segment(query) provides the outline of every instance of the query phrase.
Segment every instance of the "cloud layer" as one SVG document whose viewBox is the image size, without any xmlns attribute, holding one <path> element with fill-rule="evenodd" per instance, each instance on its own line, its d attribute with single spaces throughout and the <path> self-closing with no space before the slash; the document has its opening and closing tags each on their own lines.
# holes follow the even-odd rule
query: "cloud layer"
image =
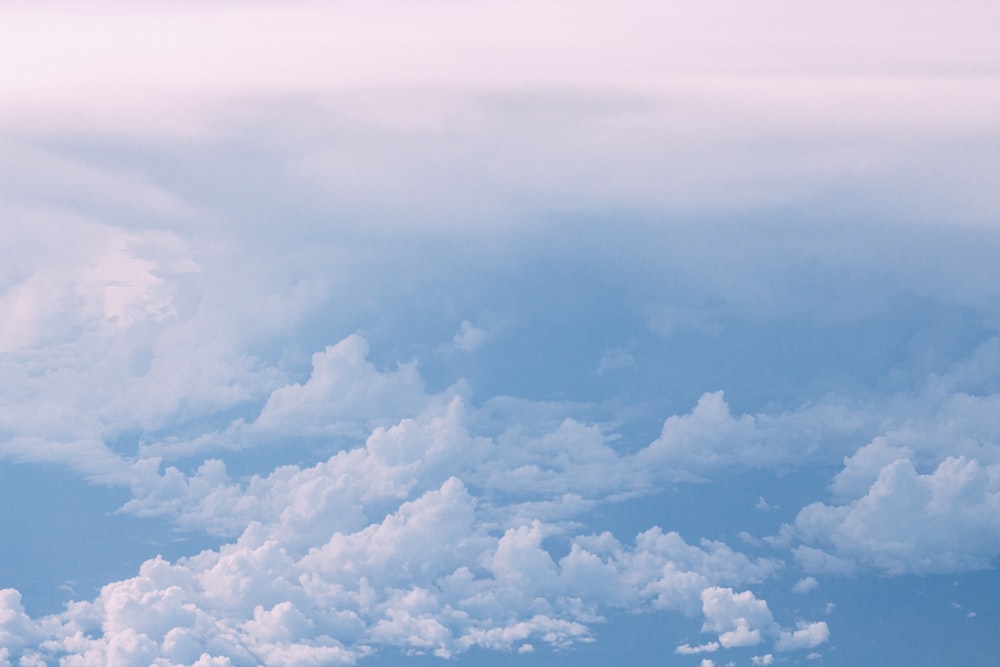
<svg viewBox="0 0 1000 667">
<path fill-rule="evenodd" d="M 104 510 L 169 527 L 164 539 L 205 537 L 210 548 L 164 559 L 151 544 L 136 561 L 54 613 L 34 613 L 29 589 L 0 591 L 0 664 L 197 666 L 351 664 L 379 652 L 457 657 L 477 648 L 524 653 L 569 649 L 594 640 L 598 624 L 639 613 L 663 613 L 691 631 L 668 644 L 678 659 L 709 666 L 738 658 L 767 666 L 845 639 L 836 623 L 812 620 L 841 575 L 907 577 L 987 571 L 1000 553 L 1000 271 L 997 7 L 983 0 L 952 4 L 855 1 L 806 9 L 791 0 L 715 0 L 688 7 L 654 2 L 408 3 L 380 0 L 363 8 L 295 2 L 277 7 L 99 3 L 90 8 L 0 7 L 0 90 L 0 471 L 62 469 L 121 499 Z M 13 485 L 10 544 L 45 538 L 69 554 L 45 512 L 81 519 L 87 507 L 21 508 Z"/>
</svg>

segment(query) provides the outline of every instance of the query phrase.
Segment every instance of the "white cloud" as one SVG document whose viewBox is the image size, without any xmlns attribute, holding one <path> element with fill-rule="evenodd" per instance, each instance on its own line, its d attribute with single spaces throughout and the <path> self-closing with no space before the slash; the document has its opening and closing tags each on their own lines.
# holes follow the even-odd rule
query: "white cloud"
<svg viewBox="0 0 1000 667">
<path fill-rule="evenodd" d="M 783 630 L 774 646 L 777 651 L 789 651 L 814 648 L 825 642 L 829 639 L 829 630 L 825 621 L 811 623 L 799 622 L 796 630 L 792 631 Z"/>
<path fill-rule="evenodd" d="M 764 600 L 759 600 L 749 591 L 734 593 L 732 589 L 717 586 L 704 589 L 701 594 L 703 611 L 706 618 L 702 631 L 711 631 L 719 633 L 719 643 L 726 648 L 755 645 L 764 640 L 762 632 L 772 632 L 775 625 L 773 617 Z"/>
<path fill-rule="evenodd" d="M 476 350 L 486 342 L 490 337 L 490 332 L 484 329 L 475 326 L 467 320 L 462 320 L 459 331 L 455 335 L 452 342 L 457 349 L 467 352 L 471 352 Z"/>
<path fill-rule="evenodd" d="M 813 577 L 809 576 L 800 580 L 792 587 L 792 591 L 798 593 L 803 594 L 813 590 L 818 586 L 818 581 Z"/>
<path fill-rule="evenodd" d="M 160 473 L 158 459 L 143 459 L 137 463 L 133 484 L 133 498 L 123 509 L 143 516 L 168 515 L 185 526 L 225 535 L 236 535 L 253 520 L 268 525 L 279 525 L 285 538 L 300 543 L 336 530 L 353 531 L 369 522 L 365 508 L 396 502 L 410 494 L 426 491 L 457 473 L 467 474 L 483 456 L 489 441 L 470 435 L 466 428 L 466 407 L 458 396 L 446 403 L 430 402 L 424 412 L 388 428 L 377 427 L 362 447 L 340 452 L 312 467 L 282 466 L 265 477 L 253 476 L 245 485 L 231 481 L 221 460 L 209 460 L 189 477 L 172 466 Z"/>
<path fill-rule="evenodd" d="M 311 467 L 287 466 L 240 483 L 231 480 L 222 461 L 209 460 L 191 475 L 151 459 L 117 462 L 136 495 L 126 509 L 144 515 L 169 515 L 183 526 L 241 537 L 229 553 L 217 553 L 220 564 L 239 554 L 241 574 L 222 569 L 207 556 L 183 564 L 200 583 L 183 595 L 146 585 L 142 610 L 124 613 L 137 595 L 116 584 L 106 588 L 99 605 L 117 639 L 97 646 L 95 655 L 183 655 L 192 662 L 219 640 L 206 627 L 221 611 L 247 635 L 272 637 L 260 643 L 227 644 L 226 652 L 260 655 L 278 665 L 285 655 L 358 657 L 373 643 L 451 655 L 477 644 L 512 650 L 529 639 L 558 645 L 588 639 L 587 626 L 602 608 L 670 609 L 693 615 L 701 605 L 706 629 L 717 634 L 720 647 L 752 646 L 774 636 L 784 651 L 817 640 L 821 627 L 815 624 L 782 634 L 763 601 L 722 587 L 763 581 L 777 568 L 776 562 L 750 559 L 716 542 L 688 545 L 675 534 L 648 530 L 630 550 L 610 538 L 576 540 L 567 556 L 555 562 L 540 545 L 546 531 L 564 530 L 529 520 L 544 508 L 550 520 L 570 517 L 629 489 L 639 492 L 656 480 L 671 479 L 686 465 L 699 472 L 730 463 L 720 452 L 733 452 L 749 465 L 786 456 L 783 444 L 767 452 L 765 439 L 783 426 L 815 424 L 808 414 L 732 416 L 721 394 L 705 394 L 691 414 L 667 419 L 660 439 L 635 455 L 618 454 L 602 429 L 567 419 L 553 430 L 526 438 L 511 430 L 489 438 L 473 434 L 474 412 L 455 394 L 427 395 L 415 367 L 381 372 L 368 362 L 366 342 L 356 335 L 315 355 L 310 380 L 273 390 L 261 414 L 283 415 L 272 423 L 277 432 L 295 433 L 297 409 L 327 410 L 333 417 L 365 414 L 366 406 L 390 405 L 401 395 L 400 407 L 373 418 L 396 419 L 401 411 L 414 415 L 374 429 L 362 447 L 343 451 Z M 947 459 L 930 475 L 918 475 L 907 460 L 897 458 L 878 471 L 871 491 L 846 506 L 813 505 L 801 512 L 794 531 L 808 542 L 794 550 L 807 571 L 850 571 L 856 561 L 894 572 L 967 567 L 969 554 L 985 559 L 994 547 L 979 536 L 993 495 L 993 467 L 961 459 Z M 961 554 L 941 558 L 926 549 L 943 545 L 942 537 L 924 536 L 924 560 L 908 562 L 893 552 L 872 556 L 847 529 L 875 528 L 888 503 L 915 509 L 892 526 L 903 535 L 930 515 L 932 528 L 950 526 L 950 542 Z M 917 449 L 874 442 L 846 460 L 841 489 L 860 488 L 887 451 L 893 457 L 912 455 Z M 447 620 L 460 589 L 478 613 L 510 605 L 525 610 L 519 621 L 498 628 Z M 344 613 L 323 619 L 335 644 L 304 645 L 294 629 L 315 620 L 318 599 L 351 601 Z M 338 571 L 361 577 L 383 598 L 375 607 L 361 605 L 368 589 L 348 590 Z M 591 607 L 571 608 L 551 603 L 567 590 L 583 592 Z M 141 625 L 151 617 L 172 618 L 176 629 Z M 474 527 L 484 520 L 507 528 L 503 533 L 485 533 Z M 990 403 L 967 401 L 961 404 L 973 418 Z M 232 601 L 236 590 L 253 591 L 254 604 Z M 705 593 L 728 591 L 731 610 Z M 740 454 L 736 442 L 759 443 L 760 451 Z M 528 592 L 551 606 L 534 610 L 526 599 Z M 453 477 L 476 487 L 483 497 L 474 499 Z M 832 540 L 832 554 L 808 545 Z M 909 485 L 896 484 L 899 468 L 911 478 Z M 354 390 L 340 416 L 337 401 Z M 496 499 L 506 492 L 518 499 L 504 504 Z M 113 619 L 127 616 L 136 620 L 126 627 Z M 958 524 L 950 519 L 960 510 L 966 514 Z M 880 543 L 866 537 L 867 548 Z"/>
<path fill-rule="evenodd" d="M 287 466 L 240 484 L 230 480 L 222 461 L 209 461 L 191 476 L 146 460 L 135 465 L 135 498 L 127 509 L 140 513 L 170 515 L 183 525 L 242 537 L 232 546 L 176 565 L 191 572 L 187 603 L 151 587 L 143 597 L 159 618 L 181 613 L 174 636 L 141 624 L 116 640 L 145 656 L 144 636 L 158 646 L 194 661 L 217 640 L 196 619 L 225 617 L 230 631 L 259 638 L 227 647 L 225 656 L 245 651 L 279 665 L 283 655 L 359 657 L 373 646 L 386 645 L 450 656 L 477 645 L 509 651 L 538 640 L 557 646 L 590 639 L 587 628 L 605 608 L 661 609 L 705 615 L 704 631 L 716 633 L 717 641 L 677 648 L 679 653 L 757 645 L 772 637 L 781 651 L 817 646 L 829 633 L 824 623 L 802 624 L 795 631 L 780 628 L 763 600 L 728 587 L 763 581 L 781 565 L 777 562 L 751 559 L 713 541 L 690 546 L 677 535 L 656 529 L 640 534 L 631 548 L 609 535 L 572 538 L 569 554 L 556 561 L 542 546 L 543 538 L 566 530 L 531 518 L 544 510 L 553 519 L 567 518 L 594 505 L 571 491 L 604 500 L 630 486 L 640 491 L 650 479 L 669 478 L 677 471 L 655 448 L 711 437 L 728 449 L 730 437 L 753 439 L 774 428 L 767 417 L 732 417 L 721 395 L 705 395 L 690 415 L 668 419 L 662 438 L 636 455 L 618 455 L 600 429 L 567 419 L 549 432 L 525 438 L 514 432 L 488 437 L 474 435 L 475 413 L 460 396 L 427 396 L 419 376 L 379 371 L 367 361 L 360 337 L 343 344 L 358 382 L 411 394 L 420 412 L 393 425 L 376 427 L 362 447 L 343 451 L 312 467 Z M 934 510 L 947 517 L 971 496 L 961 489 L 977 479 L 989 488 L 981 469 L 951 463 L 928 488 L 938 494 Z M 859 557 L 839 543 L 835 555 L 807 545 L 796 546 L 795 555 L 809 572 L 851 571 Z M 845 461 L 861 480 L 869 453 L 882 451 L 877 443 Z M 804 510 L 789 538 L 810 539 L 808 510 L 823 513 L 823 505 Z M 109 615 L 129 594 L 111 585 L 100 605 Z M 304 627 L 336 639 L 329 645 L 302 645 Z M 487 624 L 502 609 L 521 610 L 510 623 Z M 815 586 L 809 576 L 795 585 L 800 593 Z M 306 384 L 291 386 L 307 404 Z M 466 484 L 475 485 L 481 495 L 473 498 Z M 328 607 L 339 610 L 333 616 L 316 611 Z M 512 493 L 511 501 L 498 502 L 499 494 Z M 130 612 L 139 624 L 144 613 Z M 569 590 L 578 603 L 566 603 Z M 317 365 L 325 364 L 332 345 Z"/>
<path fill-rule="evenodd" d="M 741 618 L 736 620 L 736 626 L 733 630 L 719 634 L 719 642 L 725 648 L 752 646 L 756 645 L 763 641 L 762 633 L 758 628 L 750 629 L 746 619 Z"/>
<path fill-rule="evenodd" d="M 101 662 L 190 664 L 196 661 L 228 658 L 235 664 L 347 664 L 384 645 L 448 657 L 476 646 L 510 651 L 541 642 L 558 647 L 591 640 L 588 625 L 600 619 L 601 609 L 668 610 L 694 614 L 700 606 L 725 647 L 747 642 L 747 617 L 755 623 L 769 613 L 763 600 L 712 586 L 717 583 L 740 584 L 766 579 L 779 566 L 775 562 L 751 559 L 719 543 L 686 544 L 678 535 L 651 528 L 626 547 L 609 534 L 572 537 L 570 552 L 556 561 L 542 546 L 543 538 L 562 529 L 537 521 L 490 530 L 479 515 L 485 509 L 454 476 L 426 492 L 408 492 L 395 510 L 371 524 L 362 518 L 356 527 L 310 531 L 308 518 L 293 510 L 297 493 L 336 488 L 338 477 L 319 476 L 320 468 L 275 474 L 289 487 L 282 505 L 258 513 L 234 543 L 171 563 L 158 558 L 144 563 L 137 577 L 106 585 L 97 600 L 72 604 L 66 612 L 34 622 L 23 614 L 12 591 L 16 639 L 7 643 L 41 651 L 45 656 Z M 201 476 L 213 480 L 223 473 L 208 466 Z"/>
<path fill-rule="evenodd" d="M 703 394 L 689 414 L 669 417 L 665 421 L 659 438 L 635 456 L 638 464 L 655 468 L 674 467 L 679 476 L 733 466 L 760 468 L 778 465 L 800 465 L 806 461 L 829 456 L 820 446 L 819 428 L 823 433 L 822 439 L 834 447 L 838 446 L 846 435 L 857 430 L 866 416 L 849 413 L 845 407 L 835 403 L 804 407 L 799 411 L 772 415 L 762 414 L 733 416 L 721 390 Z"/>
<path fill-rule="evenodd" d="M 679 645 L 675 650 L 675 653 L 685 655 L 699 654 L 705 652 L 714 652 L 720 649 L 720 644 L 717 642 L 709 642 L 701 645 L 693 646 L 686 644 Z"/>
<path fill-rule="evenodd" d="M 422 380 L 414 363 L 401 365 L 393 372 L 380 372 L 367 359 L 369 348 L 366 340 L 358 335 L 352 335 L 312 356 L 312 373 L 305 383 L 297 383 L 276 389 L 271 393 L 252 427 L 267 433 L 325 435 L 347 430 L 365 432 L 379 421 L 392 423 L 403 417 L 417 414 L 427 401 Z"/>
<path fill-rule="evenodd" d="M 10 231 L 29 251 L 16 261 L 7 285 L 0 278 L 0 309 L 14 316 L 1 318 L 13 328 L 0 334 L 2 372 L 11 380 L 0 392 L 0 428 L 13 435 L 0 444 L 0 456 L 26 461 L 43 461 L 67 465 L 92 478 L 120 482 L 138 443 L 124 444 L 115 452 L 102 443 L 129 434 L 160 430 L 167 424 L 203 419 L 263 396 L 279 374 L 241 347 L 274 332 L 273 320 L 255 329 L 236 327 L 241 296 L 225 295 L 228 283 L 211 281 L 203 264 L 205 249 L 196 250 L 183 233 L 126 228 L 65 214 L 27 209 L 15 211 Z M 292 298 L 273 311 L 259 297 L 255 304 L 260 314 L 280 321 L 294 310 Z"/>
<path fill-rule="evenodd" d="M 997 509 L 1000 498 L 1000 464 L 983 465 L 974 459 L 947 457 L 930 473 L 920 474 L 910 459 L 900 458 L 882 467 L 865 495 L 844 505 L 811 504 L 799 512 L 795 526 L 805 541 L 831 548 L 835 559 L 845 559 L 892 574 L 942 572 L 987 568 L 1000 548 L 1000 514 Z M 816 559 L 826 557 L 815 550 L 800 548 L 795 555 L 812 569 L 820 572 Z"/>
<path fill-rule="evenodd" d="M 773 655 L 769 653 L 759 656 L 752 656 L 751 660 L 752 664 L 757 665 L 769 665 L 773 663 L 774 659 Z"/>
<path fill-rule="evenodd" d="M 140 451 L 147 456 L 129 467 L 134 497 L 124 509 L 145 516 L 171 516 L 184 526 L 234 536 L 252 519 L 270 519 L 283 512 L 301 517 L 302 531 L 354 528 L 365 519 L 364 506 L 371 502 L 384 502 L 441 484 L 449 475 L 457 475 L 485 490 L 489 499 L 496 494 L 514 494 L 518 501 L 488 505 L 498 518 L 539 517 L 554 520 L 587 511 L 594 503 L 654 491 L 662 481 L 690 476 L 687 467 L 706 472 L 705 465 L 730 465 L 717 453 L 705 464 L 682 449 L 664 453 L 663 438 L 633 455 L 621 455 L 611 446 L 612 438 L 597 427 L 566 419 L 552 430 L 527 437 L 520 425 L 488 438 L 473 432 L 490 407 L 474 410 L 453 390 L 434 396 L 425 394 L 421 377 L 411 365 L 380 372 L 367 359 L 367 343 L 357 334 L 313 356 L 313 373 L 306 383 L 286 385 L 273 391 L 255 421 L 240 420 L 210 439 L 214 441 L 259 442 L 262 438 L 302 434 L 339 433 L 375 427 L 362 447 L 345 450 L 309 469 L 285 467 L 241 485 L 230 481 L 224 463 L 213 459 L 188 476 L 152 456 L 179 451 L 149 443 Z M 664 432 L 682 431 L 697 421 L 701 439 L 715 439 L 724 449 L 737 448 L 742 435 L 763 443 L 764 433 L 755 433 L 751 416 L 732 420 L 720 395 L 705 395 L 690 416 L 668 418 Z M 727 416 L 720 426 L 704 417 L 708 401 Z M 732 433 L 732 421 L 746 425 L 750 433 Z M 300 485 L 316 497 L 288 495 Z M 328 477 L 338 479 L 335 489 L 317 486 Z M 696 442 L 695 434 L 689 433 L 682 442 Z M 390 427 L 391 420 L 410 415 Z M 699 446 L 699 458 L 708 450 Z"/>
<path fill-rule="evenodd" d="M 286 466 L 241 484 L 231 480 L 222 461 L 209 459 L 191 476 L 151 458 L 132 463 L 133 499 L 125 509 L 142 515 L 169 515 L 182 525 L 240 537 L 235 543 L 170 564 L 160 559 L 147 562 L 134 579 L 108 584 L 94 602 L 78 603 L 63 614 L 43 619 L 45 642 L 25 629 L 36 626 L 20 611 L 16 645 L 93 662 L 148 663 L 158 659 L 187 665 L 199 660 L 259 661 L 265 664 L 348 663 L 385 644 L 447 656 L 478 646 L 508 650 L 539 642 L 559 646 L 590 640 L 588 624 L 600 619 L 600 609 L 669 610 L 697 614 L 706 587 L 761 582 L 781 566 L 777 561 L 753 559 L 707 539 L 698 547 L 656 527 L 637 536 L 634 546 L 626 547 L 609 534 L 573 537 L 569 553 L 556 562 L 542 546 L 542 539 L 566 529 L 525 519 L 523 493 L 559 501 L 570 488 L 604 495 L 619 487 L 632 468 L 610 449 L 600 430 L 567 420 L 550 433 L 518 442 L 473 436 L 468 429 L 468 410 L 459 396 L 445 402 L 429 396 L 421 413 L 390 427 L 376 427 L 362 447 L 340 452 L 313 467 Z M 397 378 L 366 366 L 358 338 L 339 348 L 353 350 L 348 363 L 378 388 Z M 463 475 L 486 492 L 516 490 L 513 506 L 475 499 L 456 475 Z M 719 631 L 726 646 L 745 642 L 740 621 Z M 525 483 L 546 468 L 550 482 L 536 487 Z M 563 515 L 590 507 L 569 502 L 562 507 Z M 419 389 L 419 381 L 390 385 Z M 306 385 L 294 385 L 308 404 Z"/>
<path fill-rule="evenodd" d="M 16 649 L 31 642 L 36 641 L 43 633 L 27 615 L 22 604 L 20 593 L 13 589 L 0 589 L 0 646 L 9 649 Z"/>
<path fill-rule="evenodd" d="M 665 481 L 713 475 L 729 467 L 767 467 L 841 458 L 845 441 L 878 425 L 884 433 L 848 457 L 832 488 L 837 505 L 814 504 L 798 515 L 796 556 L 809 572 L 853 571 L 858 564 L 894 573 L 983 567 L 996 552 L 995 531 L 997 396 L 962 393 L 978 372 L 966 367 L 936 378 L 915 395 L 901 394 L 865 410 L 832 400 L 790 412 L 733 414 L 721 391 L 703 394 L 690 413 L 666 418 L 658 439 L 635 455 L 621 452 L 608 428 L 570 418 L 549 429 L 524 416 L 516 428 L 482 428 L 487 409 L 471 407 L 461 387 L 430 395 L 414 361 L 380 370 L 368 358 L 368 343 L 356 334 L 314 353 L 310 370 L 291 378 L 284 361 L 250 354 L 316 296 L 305 282 L 292 279 L 232 303 L 224 284 L 241 274 L 186 236 L 88 223 L 38 266 L 24 260 L 6 271 L 3 298 L 16 323 L 4 331 L 3 429 L 16 435 L 0 442 L 0 455 L 19 460 L 61 462 L 105 483 L 129 483 L 135 496 L 125 509 L 146 516 L 168 516 L 182 527 L 242 538 L 209 566 L 210 556 L 184 564 L 198 583 L 165 588 L 146 582 L 112 583 L 87 613 L 100 614 L 115 639 L 79 639 L 103 657 L 142 662 L 154 654 L 192 663 L 230 632 L 263 639 L 225 644 L 227 653 L 265 656 L 267 662 L 353 659 L 375 643 L 443 654 L 478 644 L 511 649 L 527 639 L 555 644 L 586 640 L 588 625 L 606 608 L 669 609 L 694 614 L 706 589 L 766 580 L 778 564 L 734 552 L 721 543 L 686 544 L 676 533 L 642 532 L 633 548 L 608 537 L 574 539 L 568 555 L 556 561 L 541 545 L 545 536 L 573 530 L 562 523 L 606 502 L 661 488 Z M 344 433 L 358 436 L 353 446 L 316 463 L 283 467 L 241 480 L 232 480 L 222 459 L 208 459 L 191 473 L 157 459 L 304 436 L 325 438 Z M 507 625 L 486 627 L 452 618 L 447 594 L 464 588 L 481 611 L 511 603 L 522 612 Z M 214 423 L 190 437 L 150 436 L 137 454 L 114 452 L 104 442 L 125 431 L 154 432 L 203 419 Z M 776 631 L 737 614 L 715 629 L 721 647 L 753 645 Z M 302 627 L 315 621 L 319 595 L 351 601 L 345 614 L 323 619 L 336 642 L 303 644 Z M 321 568 L 326 559 L 364 573 L 382 607 L 365 607 L 366 590 L 336 590 L 346 584 Z M 590 607 L 560 608 L 559 593 L 585 591 Z M 245 415 L 217 429 L 219 412 L 242 406 Z M 244 587 L 263 603 L 230 602 Z M 536 610 L 523 599 L 524 589 L 550 605 Z M 405 543 L 424 560 L 392 550 Z M 804 641 L 799 630 L 789 633 L 786 645 Z M 169 632 L 155 618 L 174 619 Z"/>
<path fill-rule="evenodd" d="M 909 447 L 895 447 L 888 445 L 886 438 L 878 436 L 869 444 L 860 448 L 854 454 L 844 459 L 844 468 L 834 478 L 831 488 L 835 498 L 850 500 L 864 496 L 875 481 L 883 467 L 897 460 L 911 459 L 915 453 Z"/>
<path fill-rule="evenodd" d="M 775 638 L 775 650 L 788 651 L 814 647 L 828 640 L 829 631 L 825 622 L 808 623 L 801 621 L 797 623 L 797 629 L 791 630 L 780 627 L 776 622 L 765 600 L 759 599 L 750 591 L 736 593 L 730 588 L 712 586 L 701 591 L 702 609 L 705 619 L 702 631 L 719 633 L 718 645 L 726 649 L 759 645 L 767 638 Z"/>
<path fill-rule="evenodd" d="M 284 536 L 289 545 L 305 545 L 327 530 L 355 531 L 372 519 L 363 509 L 366 502 L 385 502 L 438 485 L 451 474 L 459 474 L 484 487 L 525 495 L 545 491 L 536 503 L 487 509 L 527 519 L 533 512 L 554 520 L 588 510 L 593 500 L 568 494 L 579 491 L 597 498 L 677 475 L 677 461 L 699 472 L 731 462 L 718 451 L 747 455 L 730 443 L 746 440 L 761 442 L 778 428 L 774 420 L 807 428 L 817 420 L 800 415 L 732 417 L 720 393 L 704 395 L 691 414 L 666 420 L 663 437 L 635 457 L 617 455 L 599 429 L 569 420 L 555 431 L 524 442 L 500 436 L 492 442 L 469 434 L 467 407 L 442 408 L 449 396 L 432 397 L 422 393 L 422 381 L 411 367 L 379 372 L 367 360 L 364 342 L 355 336 L 316 355 L 313 376 L 303 384 L 290 384 L 271 395 L 293 395 L 305 406 L 327 404 L 336 413 L 336 392 L 319 392 L 323 371 L 339 369 L 333 349 L 348 350 L 343 363 L 355 372 L 354 382 L 408 398 L 402 410 L 423 410 L 416 418 L 373 433 L 365 448 L 340 454 L 312 470 L 286 468 L 246 484 L 232 483 L 221 462 L 210 462 L 190 476 L 168 468 L 161 474 L 154 459 L 133 464 L 112 454 L 96 441 L 87 449 L 75 442 L 63 451 L 40 440 L 8 440 L 4 445 L 7 455 L 68 460 L 91 473 L 115 471 L 115 480 L 131 479 L 136 496 L 127 509 L 141 514 L 174 516 L 181 525 L 229 535 L 239 534 L 250 520 L 285 515 Z M 991 466 L 957 459 L 943 463 L 931 475 L 912 475 L 931 494 L 924 508 L 883 523 L 900 536 L 912 534 L 920 554 L 869 553 L 863 550 L 882 549 L 880 537 L 865 540 L 842 529 L 819 529 L 816 517 L 849 517 L 856 530 L 876 530 L 881 505 L 906 490 L 894 485 L 886 495 L 868 494 L 844 506 L 815 506 L 802 512 L 796 529 L 807 544 L 796 547 L 795 555 L 809 572 L 851 572 L 859 562 L 890 572 L 942 570 L 981 566 L 996 547 L 982 537 L 989 520 Z M 878 481 L 885 453 L 889 458 L 933 456 L 949 433 L 940 426 L 932 438 L 914 444 L 912 430 L 900 429 L 849 456 L 834 483 L 835 494 L 853 497 L 875 473 L 874 489 L 889 489 Z M 958 394 L 945 402 L 941 413 L 927 422 L 962 426 L 973 437 L 962 440 L 970 450 L 989 456 L 991 451 L 974 443 L 991 428 L 990 399 Z M 682 578 L 661 580 L 658 586 L 686 589 L 705 583 Z M 329 475 L 343 480 L 335 491 L 318 482 Z M 779 449 L 748 459 L 748 463 L 786 455 Z M 713 448 L 693 450 L 695 440 L 714 442 Z M 728 642 L 747 641 L 735 626 Z M 280 428 L 294 433 L 295 420 L 287 419 Z M 962 511 L 961 522 L 945 518 Z M 364 413 L 356 406 L 343 414 Z"/>
</svg>

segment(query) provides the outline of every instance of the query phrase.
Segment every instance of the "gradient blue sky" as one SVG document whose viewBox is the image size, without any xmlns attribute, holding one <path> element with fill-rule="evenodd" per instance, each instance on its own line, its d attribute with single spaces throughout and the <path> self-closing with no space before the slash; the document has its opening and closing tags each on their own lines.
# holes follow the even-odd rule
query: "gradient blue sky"
<svg viewBox="0 0 1000 667">
<path fill-rule="evenodd" d="M 369 3 L 0 3 L 0 666 L 206 667 L 340 665 L 989 665 L 1000 651 L 1000 130 L 1000 7 L 990 2 L 700 2 L 379 2 Z"/>
</svg>

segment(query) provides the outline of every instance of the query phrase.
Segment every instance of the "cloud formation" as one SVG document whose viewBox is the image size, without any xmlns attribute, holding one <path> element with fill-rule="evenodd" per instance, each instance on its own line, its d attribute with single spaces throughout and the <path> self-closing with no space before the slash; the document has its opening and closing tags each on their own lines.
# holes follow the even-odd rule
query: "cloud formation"
<svg viewBox="0 0 1000 667">
<path fill-rule="evenodd" d="M 654 528 L 637 536 L 633 545 L 623 545 L 609 534 L 573 536 L 568 554 L 555 560 L 541 542 L 559 528 L 536 521 L 495 532 L 476 519 L 478 504 L 459 480 L 451 477 L 438 487 L 403 503 L 377 523 L 317 540 L 286 539 L 289 517 L 283 514 L 274 525 L 251 523 L 235 543 L 172 563 L 158 558 L 145 562 L 135 578 L 106 585 L 97 600 L 71 604 L 64 613 L 34 621 L 24 615 L 16 591 L 5 592 L 7 645 L 27 656 L 64 657 L 66 664 L 174 665 L 223 658 L 234 664 L 349 664 L 383 646 L 446 657 L 478 646 L 505 651 L 540 642 L 560 647 L 591 639 L 588 627 L 610 609 L 665 609 L 693 615 L 701 606 L 709 629 L 719 633 L 723 647 L 746 645 L 746 623 L 771 629 L 773 620 L 763 601 L 712 585 L 760 582 L 776 570 L 777 563 L 749 558 L 715 542 L 690 546 L 677 535 Z"/>
<path fill-rule="evenodd" d="M 794 526 L 806 541 L 829 547 L 836 556 L 891 574 L 949 572 L 989 568 L 992 560 L 1000 550 L 1000 465 L 986 465 L 961 457 L 948 457 L 929 473 L 919 474 L 910 458 L 900 458 L 882 466 L 864 496 L 844 505 L 811 504 L 800 511 Z M 802 560 L 807 569 L 819 572 L 828 568 L 805 551 Z"/>
<path fill-rule="evenodd" d="M 998 199 L 996 6 L 984 0 L 901 9 L 898 3 L 850 1 L 807 10 L 791 0 L 714 0 L 694 6 L 627 0 L 626 10 L 596 1 L 414 4 L 382 0 L 356 9 L 298 2 L 279 7 L 99 3 L 87 9 L 0 8 L 0 75 L 0 205 L 5 243 L 0 276 L 0 464 L 56 465 L 127 497 L 119 512 L 214 536 L 211 549 L 184 557 L 152 558 L 56 613 L 31 617 L 19 590 L 0 590 L 0 664 L 185 666 L 351 664 L 381 650 L 452 657 L 477 648 L 526 653 L 590 642 L 595 623 L 634 612 L 681 614 L 703 630 L 703 639 L 672 638 L 668 648 L 710 667 L 731 649 L 765 665 L 829 642 L 830 628 L 767 604 L 772 583 L 806 609 L 820 575 L 957 573 L 988 568 L 1000 551 L 1000 385 Z M 654 519 L 614 517 L 660 494 L 722 488 L 719 502 L 697 502 L 698 540 L 659 519 L 691 509 L 672 505 Z M 831 485 L 796 490 L 793 474 L 726 507 L 731 488 L 823 466 Z M 724 541 L 735 532 L 749 546 L 741 554 Z"/>
<path fill-rule="evenodd" d="M 625 545 L 610 533 L 578 534 L 564 520 L 629 488 L 644 492 L 650 468 L 614 451 L 599 429 L 566 420 L 550 432 L 514 441 L 512 433 L 494 438 L 472 434 L 474 418 L 461 396 L 424 396 L 422 411 L 389 427 L 376 426 L 361 447 L 342 451 L 312 467 L 284 466 L 244 483 L 231 481 L 222 460 L 208 460 L 189 476 L 172 466 L 161 472 L 159 459 L 142 459 L 133 464 L 133 495 L 124 511 L 170 517 L 183 526 L 236 537 L 230 544 L 170 563 L 160 557 L 146 562 L 134 578 L 108 584 L 94 601 L 73 603 L 64 612 L 35 621 L 24 615 L 16 591 L 7 592 L 9 645 L 24 656 L 62 657 L 67 664 L 190 665 L 225 659 L 234 664 L 349 664 L 384 647 L 448 657 L 475 647 L 528 652 L 540 643 L 559 648 L 591 640 L 589 626 L 617 610 L 670 612 L 705 617 L 704 629 L 718 640 L 677 652 L 689 653 L 756 645 L 771 637 L 781 649 L 809 644 L 802 630 L 781 630 L 764 601 L 733 588 L 764 583 L 784 566 L 780 561 L 748 557 L 719 542 L 686 543 L 679 535 L 653 526 Z M 390 409 L 395 395 L 417 396 L 423 387 L 411 370 L 379 372 L 364 360 L 365 341 L 355 335 L 313 357 L 314 369 L 308 382 L 275 392 L 285 403 L 267 400 L 261 411 L 285 416 L 294 434 L 300 406 L 310 411 L 320 398 L 334 420 L 344 396 L 364 415 L 370 387 L 389 394 L 381 398 Z M 566 541 L 568 552 L 557 558 L 542 542 L 551 536 Z M 729 423 L 720 395 L 708 397 L 715 407 Z"/>
</svg>

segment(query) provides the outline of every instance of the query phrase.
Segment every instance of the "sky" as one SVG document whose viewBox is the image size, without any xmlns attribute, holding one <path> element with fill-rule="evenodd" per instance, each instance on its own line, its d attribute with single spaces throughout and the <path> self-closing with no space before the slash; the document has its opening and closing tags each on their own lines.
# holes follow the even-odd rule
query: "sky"
<svg viewBox="0 0 1000 667">
<path fill-rule="evenodd" d="M 76 3 L 4 1 L 0 14 L 0 667 L 213 667 L 339 665 L 678 665 L 992 665 L 1000 649 L 1000 92 L 1000 5 L 985 0 L 800 2 L 473 1 Z"/>
</svg>

